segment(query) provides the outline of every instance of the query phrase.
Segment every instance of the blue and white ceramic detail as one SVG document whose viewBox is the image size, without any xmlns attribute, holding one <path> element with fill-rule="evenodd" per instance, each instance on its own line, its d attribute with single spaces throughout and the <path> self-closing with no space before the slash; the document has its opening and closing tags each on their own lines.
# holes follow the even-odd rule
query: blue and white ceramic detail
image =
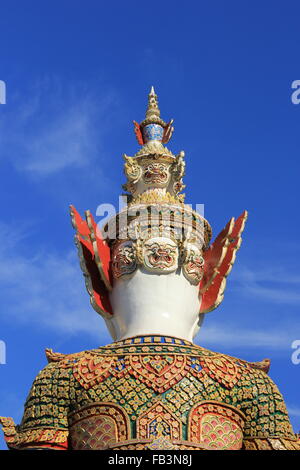
<svg viewBox="0 0 300 470">
<path fill-rule="evenodd" d="M 155 140 L 161 141 L 163 137 L 164 128 L 161 126 L 157 124 L 149 124 L 144 127 L 142 131 L 144 140 L 146 142 L 150 141 Z"/>
</svg>

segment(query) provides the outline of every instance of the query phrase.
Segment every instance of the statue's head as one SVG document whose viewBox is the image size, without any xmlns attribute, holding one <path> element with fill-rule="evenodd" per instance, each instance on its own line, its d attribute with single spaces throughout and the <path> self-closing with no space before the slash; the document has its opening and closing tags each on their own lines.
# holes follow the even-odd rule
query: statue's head
<svg viewBox="0 0 300 470">
<path fill-rule="evenodd" d="M 114 339 L 143 334 L 162 334 L 188 338 L 191 341 L 203 322 L 203 316 L 200 312 L 201 295 L 199 293 L 199 284 L 203 275 L 203 252 L 210 234 L 207 222 L 188 206 L 166 203 L 136 204 L 132 203 L 110 221 L 111 226 L 117 227 L 117 240 L 109 239 L 113 284 L 110 296 L 113 314 L 107 323 Z M 105 234 L 110 232 L 105 226 Z"/>
<path fill-rule="evenodd" d="M 180 193 L 184 188 L 183 179 L 185 167 L 183 151 L 175 155 L 165 146 L 173 132 L 172 119 L 168 124 L 161 119 L 156 95 L 152 87 L 145 119 L 140 123 L 134 122 L 137 139 L 141 147 L 134 156 L 124 155 L 124 172 L 127 180 L 123 187 L 127 193 L 127 205 L 109 220 L 100 231 L 89 212 L 84 223 L 78 213 L 72 208 L 73 223 L 77 231 L 77 240 L 88 290 L 93 306 L 106 320 L 114 340 L 137 335 L 153 334 L 168 335 L 192 340 L 202 323 L 204 314 L 216 308 L 223 299 L 226 279 L 234 261 L 236 251 L 239 247 L 247 213 L 243 213 L 236 221 L 232 218 L 210 247 L 211 227 L 203 217 L 184 202 L 184 195 Z"/>
<path fill-rule="evenodd" d="M 199 284 L 203 274 L 203 261 L 202 254 L 209 242 L 211 234 L 210 227 L 206 220 L 184 203 L 184 195 L 180 194 L 184 187 L 183 180 L 185 166 L 184 159 L 184 152 L 175 155 L 165 147 L 173 132 L 172 120 L 168 124 L 161 119 L 156 94 L 152 88 L 150 95 L 145 119 L 139 124 L 135 122 L 135 131 L 141 148 L 133 157 L 124 155 L 124 170 L 127 180 L 123 187 L 128 193 L 128 205 L 109 221 L 104 229 L 111 252 L 112 288 L 109 296 L 112 308 L 112 315 L 107 322 L 114 339 L 137 334 L 161 334 L 177 336 L 192 339 L 203 320 L 200 310 L 201 295 L 199 295 Z"/>
</svg>

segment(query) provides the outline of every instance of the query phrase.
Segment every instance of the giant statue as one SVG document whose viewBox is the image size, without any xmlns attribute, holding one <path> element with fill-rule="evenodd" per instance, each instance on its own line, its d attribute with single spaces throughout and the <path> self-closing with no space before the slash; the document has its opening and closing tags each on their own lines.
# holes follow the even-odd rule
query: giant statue
<svg viewBox="0 0 300 470">
<path fill-rule="evenodd" d="M 152 87 L 145 118 L 141 123 L 134 122 L 136 138 L 141 147 L 134 156 L 124 155 L 126 205 L 99 227 L 89 210 L 83 219 L 72 205 L 71 214 L 81 267 L 92 306 L 104 319 L 113 343 L 80 353 L 63 354 L 46 349 L 48 364 L 37 376 L 27 397 L 22 423 L 16 426 L 12 418 L 0 418 L 9 449 L 98 450 L 110 449 L 117 450 L 165 449 L 172 450 L 235 450 L 300 449 L 300 439 L 293 431 L 282 395 L 268 375 L 269 361 L 253 362 L 208 350 L 192 342 L 201 327 L 205 315 L 219 306 L 223 299 L 227 277 L 234 263 L 247 217 L 246 210 L 237 219 L 231 218 L 219 235 L 211 243 L 211 227 L 206 219 L 184 202 L 183 181 L 185 167 L 184 152 L 174 155 L 166 146 L 173 133 L 173 120 L 167 123 L 161 119 L 156 93 Z"/>
</svg>

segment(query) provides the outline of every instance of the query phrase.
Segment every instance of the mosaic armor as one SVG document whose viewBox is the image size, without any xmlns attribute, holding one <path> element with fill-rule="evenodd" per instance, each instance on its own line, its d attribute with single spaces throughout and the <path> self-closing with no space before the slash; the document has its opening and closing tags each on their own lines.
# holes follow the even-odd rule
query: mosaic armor
<svg viewBox="0 0 300 470">
<path fill-rule="evenodd" d="M 146 336 L 119 341 L 94 350 L 68 355 L 59 354 L 47 351 L 49 363 L 36 378 L 26 402 L 22 424 L 16 428 L 11 421 L 1 418 L 8 446 L 16 449 L 38 448 L 86 450 L 161 449 L 219 450 L 262 449 L 300 449 L 300 444 L 293 432 L 282 396 L 267 374 L 269 362 L 253 363 L 210 351 L 187 341 L 170 337 Z"/>
</svg>

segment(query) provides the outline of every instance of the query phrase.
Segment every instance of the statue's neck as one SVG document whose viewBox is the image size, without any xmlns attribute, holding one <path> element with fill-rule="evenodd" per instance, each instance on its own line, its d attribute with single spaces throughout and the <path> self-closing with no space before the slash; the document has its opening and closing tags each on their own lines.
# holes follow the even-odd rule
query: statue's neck
<svg viewBox="0 0 300 470">
<path fill-rule="evenodd" d="M 198 331 L 203 319 L 203 315 L 199 316 L 200 304 L 198 293 L 198 287 L 192 285 L 181 275 L 174 273 L 159 276 L 137 270 L 134 277 L 122 281 L 116 282 L 110 296 L 113 312 L 112 318 L 106 321 L 110 332 L 115 341 L 136 336 L 153 335 L 172 336 L 192 342 L 195 335 Z"/>
<path fill-rule="evenodd" d="M 138 312 L 135 316 L 132 311 L 123 311 L 122 317 L 116 314 L 109 320 L 106 320 L 107 326 L 114 341 L 117 341 L 138 336 L 148 336 L 152 335 L 169 336 L 185 340 L 191 342 L 201 327 L 205 315 L 189 315 L 190 312 L 178 311 L 172 311 L 158 312 L 152 311 L 150 315 L 148 312 Z"/>
<path fill-rule="evenodd" d="M 137 320 L 132 324 L 127 325 L 122 322 L 121 323 L 115 320 L 116 319 L 106 321 L 109 330 L 112 336 L 114 341 L 116 341 L 139 336 L 151 336 L 155 335 L 162 336 L 168 336 L 177 338 L 192 342 L 194 337 L 199 330 L 200 326 L 199 321 L 195 322 L 188 327 L 185 322 L 179 320 L 175 321 L 168 318 L 163 319 L 160 317 L 156 318 L 154 317 L 146 319 L 142 316 L 137 322 Z"/>
</svg>

